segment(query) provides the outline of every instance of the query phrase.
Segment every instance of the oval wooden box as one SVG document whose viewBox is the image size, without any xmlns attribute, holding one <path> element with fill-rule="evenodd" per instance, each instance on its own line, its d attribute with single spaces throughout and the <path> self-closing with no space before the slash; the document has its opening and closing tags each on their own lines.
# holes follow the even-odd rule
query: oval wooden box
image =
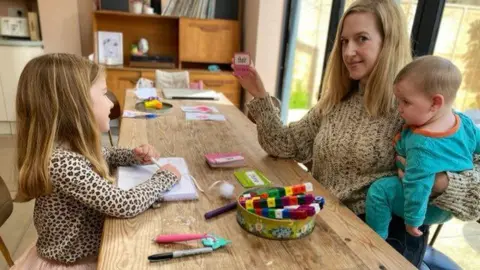
<svg viewBox="0 0 480 270">
<path fill-rule="evenodd" d="M 277 240 L 294 239 L 301 238 L 311 233 L 315 226 L 315 215 L 302 220 L 280 219 L 273 219 L 257 215 L 246 210 L 239 202 L 240 195 L 237 199 L 237 208 L 236 218 L 239 225 L 248 232 L 260 237 Z M 268 190 L 270 188 L 258 188 L 245 191 L 242 195 L 246 193 L 255 192 L 260 192 L 264 190 Z"/>
</svg>

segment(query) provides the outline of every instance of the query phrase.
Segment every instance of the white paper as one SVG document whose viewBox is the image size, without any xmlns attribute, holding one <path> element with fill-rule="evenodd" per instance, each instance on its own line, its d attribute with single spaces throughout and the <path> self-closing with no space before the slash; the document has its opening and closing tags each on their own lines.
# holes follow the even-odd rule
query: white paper
<svg viewBox="0 0 480 270">
<path fill-rule="evenodd" d="M 156 88 L 138 88 L 135 92 L 137 98 L 142 99 L 147 99 L 150 97 L 155 97 L 159 96 L 157 94 Z"/>
<path fill-rule="evenodd" d="M 198 198 L 196 188 L 190 176 L 186 161 L 182 158 L 162 158 L 157 161 L 163 166 L 169 163 L 177 168 L 182 176 L 179 182 L 169 191 L 163 194 L 163 200 L 167 201 L 184 200 L 194 200 Z M 124 190 L 128 190 L 149 180 L 154 173 L 159 169 L 157 165 L 138 165 L 140 166 L 118 167 L 118 187 Z"/>
<path fill-rule="evenodd" d="M 186 115 L 186 120 L 198 120 L 209 121 L 207 120 L 216 121 L 225 121 L 226 119 L 224 115 L 220 114 L 216 114 L 198 113 L 191 113 L 187 112 Z"/>
<path fill-rule="evenodd" d="M 139 115 L 136 111 L 124 110 L 123 115 L 123 117 L 128 118 L 134 118 Z"/>
<path fill-rule="evenodd" d="M 124 110 L 123 115 L 124 118 L 150 118 L 148 117 L 154 118 L 158 115 L 154 113 L 147 113 L 136 111 Z"/>
<path fill-rule="evenodd" d="M 200 106 L 181 106 L 182 111 L 186 112 L 199 113 L 217 113 L 219 112 L 217 108 L 212 106 L 198 105 Z"/>
</svg>

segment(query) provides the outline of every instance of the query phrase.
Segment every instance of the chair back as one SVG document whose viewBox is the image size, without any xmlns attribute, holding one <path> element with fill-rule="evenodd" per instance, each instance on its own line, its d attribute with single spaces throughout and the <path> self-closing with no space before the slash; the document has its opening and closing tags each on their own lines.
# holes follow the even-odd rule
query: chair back
<svg viewBox="0 0 480 270">
<path fill-rule="evenodd" d="M 119 118 L 121 115 L 121 111 L 119 102 L 114 93 L 109 90 L 107 92 L 107 96 L 114 105 L 110 112 L 109 118 L 112 120 Z"/>
<path fill-rule="evenodd" d="M 0 226 L 2 226 L 9 217 L 11 214 L 13 210 L 13 201 L 9 190 L 4 181 L 2 177 L 0 175 Z"/>
</svg>

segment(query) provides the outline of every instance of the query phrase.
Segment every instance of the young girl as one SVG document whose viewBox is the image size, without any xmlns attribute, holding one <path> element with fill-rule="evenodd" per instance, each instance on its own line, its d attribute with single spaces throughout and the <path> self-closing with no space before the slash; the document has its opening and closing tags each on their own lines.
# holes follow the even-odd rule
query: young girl
<svg viewBox="0 0 480 270">
<path fill-rule="evenodd" d="M 457 67 L 448 60 L 435 56 L 425 56 L 417 59 L 404 67 L 399 73 L 395 81 L 395 88 L 394 92 L 399 104 L 398 110 L 406 125 L 394 140 L 395 149 L 398 156 L 406 158 L 406 164 L 404 169 L 402 164 L 398 163 L 399 169 L 404 173 L 400 180 L 398 176 L 386 177 L 374 182 L 369 189 L 366 202 L 366 221 L 381 237 L 386 238 L 390 221 L 393 214 L 404 218 L 407 232 L 414 236 L 421 236 L 422 234 L 418 227 L 424 224 L 431 224 L 444 223 L 452 217 L 452 213 L 429 203 L 430 196 L 439 195 L 432 191 L 436 173 L 444 171 L 463 171 L 473 169 L 473 156 L 480 153 L 480 131 L 468 117 L 460 113 L 454 112 L 452 107 L 462 80 L 461 74 Z"/>
<path fill-rule="evenodd" d="M 109 168 L 148 163 L 158 155 L 153 147 L 145 144 L 133 150 L 125 149 L 101 149 L 100 134 L 109 130 L 109 113 L 113 105 L 106 95 L 105 73 L 100 66 L 83 58 L 68 54 L 49 54 L 32 59 L 24 69 L 20 77 L 16 101 L 19 184 L 17 198 L 24 200 L 36 199 L 34 211 L 34 222 L 38 235 L 37 243 L 17 261 L 14 268 L 23 269 L 95 269 L 105 215 L 126 219 L 135 216 L 149 208 L 154 202 L 160 199 L 163 192 L 167 191 L 178 182 L 180 174 L 175 168 L 169 165 L 163 167 L 152 176 L 150 180 L 128 191 L 122 190 L 111 184 L 112 178 L 109 173 Z"/>
</svg>

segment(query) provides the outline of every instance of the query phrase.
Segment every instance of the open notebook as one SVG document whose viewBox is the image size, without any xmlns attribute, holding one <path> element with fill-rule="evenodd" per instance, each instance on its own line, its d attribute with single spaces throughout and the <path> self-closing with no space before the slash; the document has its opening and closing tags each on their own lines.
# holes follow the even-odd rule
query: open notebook
<svg viewBox="0 0 480 270">
<path fill-rule="evenodd" d="M 161 165 L 169 163 L 176 167 L 182 175 L 181 180 L 169 191 L 163 194 L 163 200 L 167 201 L 190 200 L 198 199 L 198 194 L 195 186 L 190 176 L 187 164 L 183 158 L 177 158 L 162 158 L 158 160 Z M 119 167 L 117 172 L 118 174 L 118 187 L 125 190 L 128 190 L 138 185 L 147 181 L 159 168 L 155 165 L 138 165 L 140 166 Z"/>
</svg>

